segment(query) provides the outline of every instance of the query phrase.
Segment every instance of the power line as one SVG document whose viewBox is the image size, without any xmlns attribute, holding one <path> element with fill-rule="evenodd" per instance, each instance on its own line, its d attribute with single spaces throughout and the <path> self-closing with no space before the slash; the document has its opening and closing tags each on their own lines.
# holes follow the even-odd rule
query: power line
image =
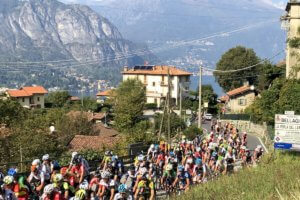
<svg viewBox="0 0 300 200">
<path fill-rule="evenodd" d="M 175 48 L 191 44 L 195 44 L 196 42 L 200 42 L 209 39 L 226 36 L 246 30 L 252 28 L 268 23 L 272 23 L 276 21 L 274 20 L 269 20 L 271 21 L 266 21 L 253 24 L 242 27 L 229 31 L 223 31 L 198 39 L 189 40 L 177 42 L 178 43 L 168 47 L 159 47 L 147 50 L 148 51 L 138 51 L 132 52 L 126 55 L 126 54 L 118 56 L 114 58 L 110 59 L 104 58 L 106 59 L 98 59 L 87 62 L 85 62 L 70 66 L 63 66 L 68 64 L 64 64 L 56 66 L 60 69 L 64 67 L 78 67 L 84 65 L 90 65 L 103 63 L 108 62 L 112 62 L 136 56 L 139 56 L 147 54 L 151 52 L 152 53 Z M 53 68 L 54 67 L 55 69 L 55 65 L 47 63 L 44 63 L 44 61 L 40 61 L 42 62 L 33 62 L 36 64 L 41 63 L 39 64 L 49 65 Z M 22 64 L 29 65 L 27 62 L 23 63 L 24 62 L 13 62 L 18 64 L 18 65 Z M 68 60 L 62 60 L 58 61 L 47 61 L 50 62 L 59 62 L 70 61 Z M 2 64 L 2 66 L 8 67 L 7 64 Z"/>
<path fill-rule="evenodd" d="M 281 53 L 285 51 L 286 50 L 283 50 L 273 56 L 267 59 L 264 59 L 258 63 L 257 64 L 246 67 L 240 69 L 234 70 L 228 70 L 226 71 L 213 69 L 204 67 L 203 68 L 209 71 L 221 73 L 231 73 L 247 70 L 253 68 L 259 65 L 265 63 L 263 62 L 269 61 L 281 54 Z"/>
</svg>

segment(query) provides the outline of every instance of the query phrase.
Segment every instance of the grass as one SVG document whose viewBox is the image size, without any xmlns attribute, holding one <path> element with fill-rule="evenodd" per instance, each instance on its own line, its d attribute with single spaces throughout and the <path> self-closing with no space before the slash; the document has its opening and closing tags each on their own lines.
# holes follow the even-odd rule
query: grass
<svg viewBox="0 0 300 200">
<path fill-rule="evenodd" d="M 218 180 L 208 182 L 208 183 L 193 187 L 190 191 L 183 195 L 175 197 L 175 199 L 184 200 L 204 199 L 219 200 L 269 200 L 277 199 L 280 200 L 300 199 L 300 154 L 293 152 L 278 152 L 274 153 L 271 153 L 265 156 L 260 164 L 256 167 L 252 167 L 246 168 L 232 175 L 220 177 Z"/>
</svg>

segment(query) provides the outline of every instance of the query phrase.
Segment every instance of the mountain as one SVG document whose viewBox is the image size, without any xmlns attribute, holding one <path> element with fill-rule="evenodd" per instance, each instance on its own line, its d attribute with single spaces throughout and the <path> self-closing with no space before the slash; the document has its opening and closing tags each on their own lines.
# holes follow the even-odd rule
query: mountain
<svg viewBox="0 0 300 200">
<path fill-rule="evenodd" d="M 11 69 L 25 69 L 26 72 L 36 69 L 40 74 L 44 69 L 51 74 L 60 70 L 66 71 L 64 78 L 68 79 L 72 74 L 77 79 L 79 75 L 85 77 L 81 79 L 104 79 L 108 80 L 116 77 L 116 73 L 120 77 L 119 71 L 121 66 L 125 65 L 142 64 L 146 60 L 151 60 L 153 57 L 149 54 L 142 56 L 135 55 L 134 52 L 142 48 L 147 52 L 147 46 L 134 43 L 124 39 L 116 27 L 107 19 L 97 13 L 87 6 L 83 5 L 69 5 L 53 0 L 0 0 L 0 53 L 1 69 L 6 73 L 11 72 Z M 1 79 L 0 84 L 11 85 L 9 81 L 13 75 L 8 74 L 5 79 Z M 18 78 L 27 84 L 26 78 Z M 132 55 L 129 58 L 123 59 L 125 55 Z M 41 85 L 40 80 L 35 82 Z M 71 73 L 69 67 L 73 67 Z M 49 61 L 58 61 L 56 62 L 47 62 Z M 12 83 L 17 80 L 11 80 Z"/>
<path fill-rule="evenodd" d="M 133 41 L 140 42 L 146 42 L 150 49 L 154 49 L 162 63 L 179 66 L 191 71 L 197 71 L 200 64 L 213 68 L 223 53 L 234 46 L 241 45 L 254 49 L 261 58 L 265 58 L 270 57 L 285 48 L 285 32 L 280 29 L 280 21 L 279 19 L 283 12 L 278 5 L 270 0 L 161 0 L 99 0 L 95 1 L 89 0 L 81 3 L 87 3 L 95 10 L 112 21 L 119 29 L 125 37 Z M 215 35 L 217 33 L 235 30 L 242 27 L 246 29 L 228 34 L 223 34 L 202 40 L 198 40 L 204 37 Z M 272 61 L 276 62 L 283 59 L 284 55 L 282 54 Z M 248 24 L 251 27 L 245 28 Z"/>
</svg>

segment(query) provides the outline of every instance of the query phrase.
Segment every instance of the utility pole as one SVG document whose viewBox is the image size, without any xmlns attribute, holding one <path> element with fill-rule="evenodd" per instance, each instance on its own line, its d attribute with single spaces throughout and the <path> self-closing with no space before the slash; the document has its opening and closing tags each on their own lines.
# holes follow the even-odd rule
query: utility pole
<svg viewBox="0 0 300 200">
<path fill-rule="evenodd" d="M 181 83 L 179 83 L 179 87 L 180 99 L 180 118 L 182 118 L 182 87 Z"/>
<path fill-rule="evenodd" d="M 81 91 L 81 105 L 83 109 L 83 88 Z"/>
<path fill-rule="evenodd" d="M 20 165 L 21 169 L 21 173 L 23 169 L 23 155 L 22 148 L 23 147 L 19 146 L 20 156 L 20 163 L 21 167 Z"/>
<path fill-rule="evenodd" d="M 170 72 L 168 67 L 168 95 L 167 100 L 168 98 L 167 104 L 168 120 L 167 122 L 168 126 L 168 144 L 170 144 L 170 139 L 171 141 L 170 136 L 170 130 L 171 132 L 170 127 L 170 97 L 171 87 L 170 83 L 171 85 L 170 80 Z"/>
<path fill-rule="evenodd" d="M 167 96 L 164 104 L 164 108 L 162 117 L 160 125 L 159 134 L 158 132 L 158 137 L 160 140 L 161 136 L 161 135 L 163 124 L 166 111 L 166 107 L 168 99 L 167 100 L 168 96 Z"/>
<path fill-rule="evenodd" d="M 202 102 L 201 104 L 202 98 L 202 67 L 200 64 L 199 79 L 199 103 L 198 118 L 198 128 L 201 128 L 202 126 L 202 106 L 201 108 L 202 104 L 201 106 Z"/>
</svg>

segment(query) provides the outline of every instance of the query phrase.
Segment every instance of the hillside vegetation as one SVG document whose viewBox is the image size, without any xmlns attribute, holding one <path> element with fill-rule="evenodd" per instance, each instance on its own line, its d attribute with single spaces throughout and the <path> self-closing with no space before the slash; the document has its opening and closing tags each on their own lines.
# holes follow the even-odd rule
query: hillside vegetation
<svg viewBox="0 0 300 200">
<path fill-rule="evenodd" d="M 260 164 L 256 167 L 246 168 L 243 170 L 230 176 L 225 176 L 221 177 L 217 180 L 192 188 L 188 193 L 177 197 L 174 199 L 182 199 L 186 200 L 199 199 L 216 199 L 221 200 L 225 199 L 236 200 L 246 199 L 244 200 L 264 199 L 268 200 L 278 199 L 282 200 L 293 199 L 300 199 L 300 161 L 298 153 L 286 152 L 277 152 L 275 153 L 271 153 L 265 156 Z"/>
</svg>

